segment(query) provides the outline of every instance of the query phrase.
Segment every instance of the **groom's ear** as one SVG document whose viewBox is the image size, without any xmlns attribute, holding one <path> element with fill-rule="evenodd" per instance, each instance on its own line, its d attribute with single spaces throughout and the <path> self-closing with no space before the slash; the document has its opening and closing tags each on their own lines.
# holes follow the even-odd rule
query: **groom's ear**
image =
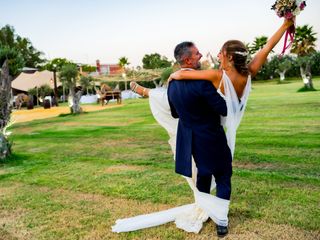
<svg viewBox="0 0 320 240">
<path fill-rule="evenodd" d="M 190 57 L 189 59 L 188 57 L 184 59 L 185 64 L 189 65 L 190 64 L 192 63 Z"/>
</svg>

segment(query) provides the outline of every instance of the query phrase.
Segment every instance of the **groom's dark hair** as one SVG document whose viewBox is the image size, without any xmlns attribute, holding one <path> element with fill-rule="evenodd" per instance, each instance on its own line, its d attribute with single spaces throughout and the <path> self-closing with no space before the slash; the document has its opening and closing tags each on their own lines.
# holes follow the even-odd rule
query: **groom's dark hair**
<svg viewBox="0 0 320 240">
<path fill-rule="evenodd" d="M 192 42 L 184 41 L 186 42 L 179 43 L 175 48 L 174 52 L 174 56 L 177 62 L 181 65 L 183 64 L 186 57 L 190 57 L 191 55 L 191 53 L 190 48 L 194 46 L 194 43 Z"/>
</svg>

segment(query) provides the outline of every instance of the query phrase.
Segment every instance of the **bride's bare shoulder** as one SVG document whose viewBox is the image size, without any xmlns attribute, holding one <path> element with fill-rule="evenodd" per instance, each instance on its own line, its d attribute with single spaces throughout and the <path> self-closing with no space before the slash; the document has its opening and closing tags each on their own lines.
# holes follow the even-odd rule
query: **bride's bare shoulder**
<svg viewBox="0 0 320 240">
<path fill-rule="evenodd" d="M 212 76 L 211 81 L 212 79 L 213 84 L 218 86 L 220 83 L 222 79 L 223 75 L 223 71 L 219 69 L 209 69 L 211 70 L 207 70 L 211 72 Z"/>
</svg>

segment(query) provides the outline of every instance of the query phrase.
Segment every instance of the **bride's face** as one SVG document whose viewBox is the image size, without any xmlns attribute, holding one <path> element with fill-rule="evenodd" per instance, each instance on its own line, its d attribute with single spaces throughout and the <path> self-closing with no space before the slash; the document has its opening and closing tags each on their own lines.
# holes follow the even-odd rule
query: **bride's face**
<svg viewBox="0 0 320 240">
<path fill-rule="evenodd" d="M 223 67 L 225 64 L 225 51 L 222 49 L 221 49 L 218 54 L 218 56 L 217 56 L 221 67 Z"/>
</svg>

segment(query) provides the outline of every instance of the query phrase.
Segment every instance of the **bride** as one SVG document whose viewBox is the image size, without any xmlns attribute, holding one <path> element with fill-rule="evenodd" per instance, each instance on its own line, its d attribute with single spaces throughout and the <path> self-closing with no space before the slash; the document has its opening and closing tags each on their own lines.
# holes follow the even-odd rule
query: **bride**
<svg viewBox="0 0 320 240">
<path fill-rule="evenodd" d="M 247 102 L 251 86 L 251 77 L 255 76 L 267 59 L 268 55 L 279 41 L 289 27 L 293 24 L 293 20 L 286 20 L 268 41 L 264 47 L 257 53 L 251 61 L 247 65 L 247 59 L 248 53 L 244 44 L 237 40 L 231 40 L 224 43 L 218 55 L 220 63 L 220 70 L 200 70 L 182 69 L 171 74 L 169 81 L 173 79 L 178 80 L 194 80 L 199 79 L 211 81 L 221 96 L 225 99 L 228 111 L 227 117 L 222 117 L 222 123 L 225 129 L 229 148 L 233 156 L 235 148 L 236 131 L 241 121 Z M 197 171 L 194 163 L 192 178 L 185 177 L 194 194 L 195 199 L 195 203 L 186 205 L 163 211 L 130 218 L 118 220 L 112 228 L 112 232 L 126 232 L 159 225 L 169 222 L 174 221 L 178 228 L 184 229 L 185 231 L 198 233 L 201 229 L 203 224 L 209 217 L 219 226 L 228 227 L 228 214 L 230 201 L 216 197 L 210 194 L 198 191 L 195 182 Z M 134 82 L 130 82 L 130 86 L 133 91 L 145 97 L 149 97 L 150 107 L 153 115 L 160 125 L 166 129 L 170 137 L 169 142 L 174 154 L 178 120 L 172 117 L 167 97 L 167 90 L 164 88 L 148 89 L 141 86 Z M 215 187 L 215 183 L 213 177 L 211 187 L 212 191 Z"/>
</svg>

